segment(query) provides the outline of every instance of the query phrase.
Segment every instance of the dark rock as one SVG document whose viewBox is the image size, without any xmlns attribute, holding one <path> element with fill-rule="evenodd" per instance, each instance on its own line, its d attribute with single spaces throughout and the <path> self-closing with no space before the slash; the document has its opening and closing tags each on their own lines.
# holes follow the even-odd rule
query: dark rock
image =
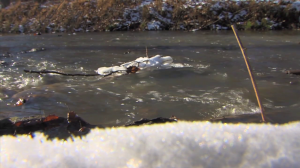
<svg viewBox="0 0 300 168">
<path fill-rule="evenodd" d="M 7 66 L 8 64 L 8 63 L 4 61 L 0 61 L 0 65 L 3 66 Z"/>
<path fill-rule="evenodd" d="M 47 135 L 51 139 L 57 137 L 57 138 L 66 139 L 72 135 L 79 136 L 85 135 L 89 132 L 91 128 L 97 127 L 102 128 L 102 126 L 91 125 L 82 119 L 73 112 L 68 113 L 68 118 L 59 117 L 55 115 L 48 115 L 47 117 L 35 116 L 20 118 L 12 119 L 14 118 L 0 120 L 0 135 L 6 135 L 27 134 L 31 134 L 37 131 L 40 131 Z"/>
<path fill-rule="evenodd" d="M 134 122 L 126 125 L 124 126 L 133 126 L 146 125 L 155 124 L 162 123 L 173 122 L 177 122 L 177 121 L 176 117 L 166 118 L 158 117 L 160 118 L 150 119 L 144 119 L 142 118 L 141 120 L 137 121 Z"/>
<path fill-rule="evenodd" d="M 7 58 L 12 56 L 12 54 L 8 52 L 3 54 L 2 53 L 2 57 L 3 57 Z"/>
</svg>

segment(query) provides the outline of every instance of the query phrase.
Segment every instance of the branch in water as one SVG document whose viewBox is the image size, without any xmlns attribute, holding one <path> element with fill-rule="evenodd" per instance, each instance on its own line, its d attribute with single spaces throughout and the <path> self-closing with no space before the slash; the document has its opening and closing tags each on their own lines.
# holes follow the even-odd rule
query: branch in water
<svg viewBox="0 0 300 168">
<path fill-rule="evenodd" d="M 96 74 L 74 74 L 64 73 L 56 71 L 46 70 L 37 71 L 29 70 L 24 70 L 24 72 L 29 73 L 34 73 L 43 74 L 52 73 L 61 75 L 66 76 L 102 76 L 104 77 L 109 76 L 115 73 L 121 72 L 123 71 L 118 71 L 112 72 L 108 74 L 104 75 Z M 127 68 L 126 73 L 128 74 L 132 73 L 136 73 L 139 69 L 140 70 L 138 67 L 134 66 L 131 66 Z"/>
<path fill-rule="evenodd" d="M 28 70 L 24 70 L 24 72 L 29 73 L 35 73 L 42 74 L 51 73 L 67 76 L 99 76 L 99 74 L 72 74 L 64 73 L 56 71 L 43 70 L 39 71 Z"/>
</svg>

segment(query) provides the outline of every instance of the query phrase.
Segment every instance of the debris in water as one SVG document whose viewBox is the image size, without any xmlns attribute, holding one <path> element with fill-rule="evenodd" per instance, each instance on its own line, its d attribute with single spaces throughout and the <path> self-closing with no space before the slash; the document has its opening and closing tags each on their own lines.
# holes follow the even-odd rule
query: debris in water
<svg viewBox="0 0 300 168">
<path fill-rule="evenodd" d="M 8 63 L 4 61 L 0 61 L 0 65 L 5 66 L 9 65 L 8 64 Z"/>
<path fill-rule="evenodd" d="M 8 58 L 6 57 L 11 57 L 12 55 L 12 54 L 8 52 L 3 54 L 2 53 L 2 57 Z"/>
<path fill-rule="evenodd" d="M 177 118 L 174 116 L 170 117 L 172 118 L 164 118 L 160 117 L 153 119 L 146 119 L 142 118 L 141 120 L 137 121 L 134 122 L 126 125 L 124 126 L 134 126 L 145 125 L 156 124 L 160 123 L 173 122 L 177 122 Z"/>
<path fill-rule="evenodd" d="M 157 55 L 150 58 L 146 57 L 140 57 L 133 61 L 125 63 L 119 66 L 105 67 L 101 67 L 96 70 L 97 74 L 70 74 L 56 71 L 46 70 L 37 71 L 29 70 L 24 70 L 24 72 L 29 73 L 39 73 L 37 74 L 53 73 L 62 75 L 67 76 L 96 76 L 100 75 L 104 77 L 109 76 L 115 74 L 126 74 L 135 73 L 140 70 L 148 68 L 171 68 L 172 66 L 173 61 L 172 57 L 168 56 L 166 56 L 162 57 L 161 55 Z"/>
<path fill-rule="evenodd" d="M 127 68 L 126 72 L 129 73 L 135 73 L 140 70 L 138 67 L 134 66 L 131 66 Z"/>
<path fill-rule="evenodd" d="M 119 66 L 107 67 L 101 67 L 96 70 L 97 73 L 101 75 L 105 75 L 113 73 L 120 72 L 124 71 L 128 73 L 134 73 L 138 71 L 139 70 L 150 68 L 167 67 L 171 67 L 171 65 L 173 62 L 173 61 L 172 57 L 168 56 L 155 55 L 155 56 L 149 58 L 147 57 L 140 57 L 133 61 L 124 63 Z"/>
<path fill-rule="evenodd" d="M 125 54 L 130 54 L 132 52 L 129 50 L 125 52 L 123 53 Z"/>
<path fill-rule="evenodd" d="M 20 98 L 19 99 L 15 104 L 15 106 L 19 106 L 23 105 L 27 102 L 26 99 Z"/>
<path fill-rule="evenodd" d="M 46 49 L 42 47 L 43 48 L 33 48 L 29 50 L 23 51 L 20 52 L 22 53 L 30 53 L 40 51 L 45 51 Z"/>
<path fill-rule="evenodd" d="M 74 112 L 72 111 L 67 114 L 67 118 L 59 117 L 55 115 L 48 115 L 47 117 L 35 116 L 28 117 L 24 118 L 12 118 L 0 120 L 0 135 L 7 135 L 26 134 L 31 135 L 36 131 L 41 131 L 53 138 L 58 137 L 68 138 L 72 134 L 78 136 L 87 135 L 85 134 L 89 133 L 91 128 L 104 128 L 103 126 L 97 125 L 92 125 L 85 121 Z M 129 124 L 123 126 L 132 126 L 147 125 L 160 123 L 173 122 L 177 122 L 177 119 L 174 115 L 170 118 L 162 118 L 162 117 L 151 119 L 142 119 Z"/>
<path fill-rule="evenodd" d="M 300 70 L 290 70 L 286 71 L 286 74 L 289 74 L 300 75 Z"/>
<path fill-rule="evenodd" d="M 55 115 L 49 115 L 46 117 L 37 116 L 33 116 L 25 118 L 18 118 L 16 119 L 12 118 L 8 119 L 0 120 L 0 135 L 32 134 L 36 131 L 41 131 L 47 134 L 51 137 L 55 137 L 60 136 L 64 133 L 63 137 L 66 138 L 70 136 L 71 134 L 75 135 L 79 135 L 79 136 L 87 134 L 91 128 L 95 128 L 96 127 L 101 128 L 102 126 L 91 125 L 82 119 L 74 112 L 68 113 L 68 118 L 59 117 Z"/>
</svg>

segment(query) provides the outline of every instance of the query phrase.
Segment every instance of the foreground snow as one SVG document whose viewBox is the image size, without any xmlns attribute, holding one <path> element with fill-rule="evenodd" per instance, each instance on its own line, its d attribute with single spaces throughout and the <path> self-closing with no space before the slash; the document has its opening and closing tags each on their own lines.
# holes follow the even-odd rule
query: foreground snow
<svg viewBox="0 0 300 168">
<path fill-rule="evenodd" d="M 47 141 L 43 135 L 38 133 L 34 139 L 27 136 L 20 136 L 16 137 L 8 136 L 1 137 L 1 165 L 4 167 L 106 167 L 213 167 L 299 167 L 300 159 L 300 143 L 299 139 L 300 129 L 300 122 L 281 126 L 257 124 L 243 124 L 237 125 L 215 124 L 207 122 L 180 122 L 175 124 L 170 124 L 138 127 L 126 128 L 104 129 L 96 129 L 82 139 L 76 137 L 73 141 Z"/>
</svg>

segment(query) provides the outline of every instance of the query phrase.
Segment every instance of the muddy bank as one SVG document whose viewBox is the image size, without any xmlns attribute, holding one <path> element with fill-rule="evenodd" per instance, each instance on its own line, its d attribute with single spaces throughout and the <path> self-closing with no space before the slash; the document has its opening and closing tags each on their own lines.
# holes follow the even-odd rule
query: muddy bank
<svg viewBox="0 0 300 168">
<path fill-rule="evenodd" d="M 204 2 L 165 0 L 167 1 L 141 0 L 121 0 L 112 0 L 90 1 L 80 0 L 78 1 L 64 1 L 60 2 L 54 1 L 39 2 L 35 1 L 19 2 L 14 2 L 0 11 L 0 32 L 5 33 L 25 33 L 48 32 L 95 32 L 99 31 L 154 30 L 188 30 L 192 31 L 212 29 L 230 29 L 230 24 L 236 24 L 238 29 L 253 30 L 270 30 L 293 29 L 299 29 L 300 13 L 300 2 L 282 2 L 278 3 L 268 2 L 257 2 L 253 1 L 249 2 Z"/>
</svg>

